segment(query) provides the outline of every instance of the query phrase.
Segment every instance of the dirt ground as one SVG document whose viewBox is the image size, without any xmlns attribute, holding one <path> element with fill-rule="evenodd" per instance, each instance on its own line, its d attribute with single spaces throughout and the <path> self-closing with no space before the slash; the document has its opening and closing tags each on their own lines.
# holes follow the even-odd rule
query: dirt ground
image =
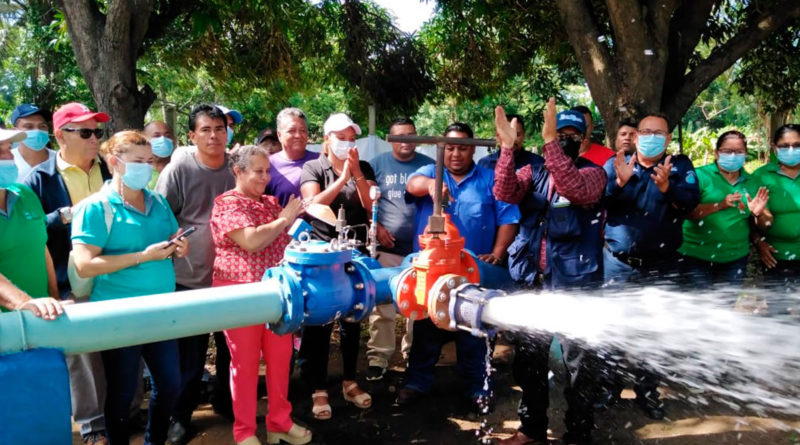
<svg viewBox="0 0 800 445">
<path fill-rule="evenodd" d="M 452 343 L 445 346 L 437 370 L 434 392 L 423 402 L 405 410 L 393 405 L 395 393 L 401 382 L 404 363 L 400 354 L 395 354 L 394 365 L 383 381 L 372 384 L 362 380 L 362 386 L 373 395 L 373 407 L 365 411 L 346 405 L 341 396 L 341 367 L 338 347 L 331 348 L 330 387 L 333 420 L 317 421 L 312 418 L 310 391 L 303 383 L 296 372 L 292 377 L 290 392 L 295 421 L 312 429 L 314 434 L 313 444 L 462 444 L 477 443 L 476 434 L 483 419 L 466 411 L 460 379 L 455 372 L 455 351 Z M 753 413 L 737 411 L 722 403 L 712 401 L 709 405 L 699 407 L 688 404 L 678 388 L 662 388 L 667 416 L 664 421 L 651 421 L 632 403 L 633 391 L 626 391 L 621 402 L 607 410 L 597 413 L 595 437 L 596 444 L 641 444 L 688 445 L 727 444 L 750 445 L 800 445 L 800 419 L 756 417 Z M 493 439 L 509 437 L 519 425 L 515 409 L 521 393 L 510 375 L 513 349 L 500 339 L 494 352 L 496 407 L 486 418 Z M 234 445 L 230 422 L 215 414 L 209 405 L 203 405 L 195 412 L 193 423 L 199 432 L 189 445 Z M 560 445 L 563 431 L 563 370 L 556 370 L 551 389 L 551 445 Z M 259 401 L 259 438 L 265 442 L 264 418 L 266 399 Z M 81 444 L 80 436 L 73 423 L 73 445 Z M 137 433 L 131 443 L 138 445 L 142 444 L 142 433 Z M 360 356 L 360 368 L 363 372 L 367 365 L 363 352 Z"/>
</svg>

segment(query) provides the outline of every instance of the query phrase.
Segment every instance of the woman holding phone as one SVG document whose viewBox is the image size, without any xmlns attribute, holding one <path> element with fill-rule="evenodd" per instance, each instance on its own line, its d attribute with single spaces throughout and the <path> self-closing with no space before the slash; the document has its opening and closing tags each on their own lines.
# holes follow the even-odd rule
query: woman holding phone
<svg viewBox="0 0 800 445">
<path fill-rule="evenodd" d="M 230 153 L 230 166 L 236 181 L 236 187 L 215 198 L 210 224 L 215 250 L 213 270 L 213 287 L 260 281 L 267 268 L 275 266 L 282 258 L 290 239 L 286 232 L 302 210 L 302 203 L 297 197 L 291 197 L 284 208 L 280 207 L 276 197 L 263 194 L 270 179 L 269 150 L 259 145 L 241 146 Z M 256 436 L 257 394 L 260 360 L 262 356 L 266 365 L 266 378 L 268 397 L 266 424 L 268 444 L 276 444 L 282 441 L 292 444 L 306 444 L 311 440 L 312 432 L 294 423 L 291 417 L 292 404 L 287 400 L 292 349 L 292 334 L 279 335 L 271 331 L 263 324 L 225 330 L 225 336 L 231 354 L 230 369 L 230 384 L 234 416 L 233 435 L 238 445 L 260 445 Z"/>
<path fill-rule="evenodd" d="M 122 131 L 114 135 L 100 147 L 112 173 L 112 179 L 104 184 L 103 188 L 80 204 L 72 222 L 73 257 L 78 276 L 95 278 L 89 301 L 103 301 L 175 291 L 175 276 L 171 258 L 185 256 L 189 249 L 188 241 L 180 238 L 181 232 L 166 200 L 160 195 L 145 189 L 151 175 L 154 156 L 147 138 L 135 131 Z M 130 432 L 128 422 L 130 404 L 137 387 L 140 359 L 144 358 L 152 376 L 153 385 L 144 444 L 163 444 L 166 440 L 169 418 L 180 390 L 180 377 L 177 340 L 158 342 L 102 351 L 107 384 L 105 416 L 110 443 L 121 444 L 129 442 Z"/>
</svg>

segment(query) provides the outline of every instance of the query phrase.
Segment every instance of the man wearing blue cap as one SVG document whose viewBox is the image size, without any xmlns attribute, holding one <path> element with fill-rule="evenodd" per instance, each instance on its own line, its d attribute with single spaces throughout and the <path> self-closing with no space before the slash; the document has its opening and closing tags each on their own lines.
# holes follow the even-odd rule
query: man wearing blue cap
<svg viewBox="0 0 800 445">
<path fill-rule="evenodd" d="M 11 125 L 17 130 L 25 132 L 28 137 L 11 150 L 19 172 L 17 182 L 22 182 L 29 172 L 38 165 L 55 157 L 57 152 L 46 147 L 50 140 L 48 123 L 49 113 L 32 104 L 21 104 L 13 110 L 11 117 Z"/>
<path fill-rule="evenodd" d="M 602 282 L 602 200 L 606 179 L 603 169 L 579 155 L 587 130 L 585 119 L 580 112 L 569 110 L 556 114 L 555 100 L 551 98 L 546 107 L 542 132 L 544 164 L 515 169 L 512 149 L 517 122 L 509 123 L 502 107 L 497 107 L 495 121 L 501 152 L 495 168 L 494 194 L 497 199 L 513 203 L 526 199 L 531 201 L 521 221 L 519 233 L 509 248 L 509 270 L 513 279 L 525 287 L 551 289 L 573 289 L 599 286 Z M 516 343 L 512 369 L 515 380 L 523 390 L 518 411 L 521 423 L 519 430 L 510 438 L 497 442 L 504 445 L 547 444 L 549 392 L 548 383 L 549 353 L 552 335 L 540 335 Z M 593 372 L 596 355 L 586 352 L 585 346 L 571 339 L 559 338 L 563 351 L 563 356 L 570 379 L 564 393 L 568 408 L 565 414 L 566 431 L 563 443 L 585 445 L 592 443 L 593 404 L 596 387 Z"/>
<path fill-rule="evenodd" d="M 234 126 L 239 124 L 242 122 L 243 118 L 242 114 L 238 111 L 233 109 L 230 109 L 224 106 L 217 104 L 216 106 L 225 114 L 227 121 L 227 141 L 226 145 L 230 148 L 233 141 L 234 133 Z"/>
</svg>

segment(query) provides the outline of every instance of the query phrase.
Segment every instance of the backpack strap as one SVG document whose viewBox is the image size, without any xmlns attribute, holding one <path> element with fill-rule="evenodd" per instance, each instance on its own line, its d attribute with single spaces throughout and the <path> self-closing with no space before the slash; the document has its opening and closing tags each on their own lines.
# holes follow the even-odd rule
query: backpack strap
<svg viewBox="0 0 800 445">
<path fill-rule="evenodd" d="M 113 218 L 114 214 L 113 209 L 107 197 L 101 195 L 99 198 L 101 203 L 103 207 L 105 224 L 107 229 L 107 233 L 110 233 L 113 223 Z"/>
</svg>

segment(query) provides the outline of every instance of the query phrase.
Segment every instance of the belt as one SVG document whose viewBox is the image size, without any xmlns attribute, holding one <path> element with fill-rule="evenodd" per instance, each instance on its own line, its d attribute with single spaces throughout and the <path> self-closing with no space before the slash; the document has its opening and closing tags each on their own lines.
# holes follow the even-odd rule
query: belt
<svg viewBox="0 0 800 445">
<path fill-rule="evenodd" d="M 607 242 L 604 242 L 604 247 L 617 259 L 622 262 L 627 264 L 632 267 L 637 268 L 641 268 L 650 263 L 658 262 L 659 258 L 655 257 L 648 258 L 636 257 L 630 255 L 626 252 L 613 252 Z"/>
</svg>

